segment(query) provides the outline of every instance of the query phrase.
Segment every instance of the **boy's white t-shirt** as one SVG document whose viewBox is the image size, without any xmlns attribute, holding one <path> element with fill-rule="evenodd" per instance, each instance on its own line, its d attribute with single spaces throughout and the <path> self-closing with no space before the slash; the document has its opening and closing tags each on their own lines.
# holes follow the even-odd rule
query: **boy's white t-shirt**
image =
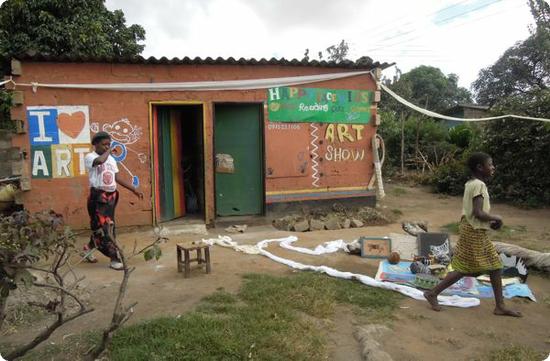
<svg viewBox="0 0 550 361">
<path fill-rule="evenodd" d="M 89 179 L 90 187 L 96 188 L 108 192 L 113 192 L 116 190 L 117 186 L 115 178 L 115 174 L 119 172 L 117 162 L 110 154 L 104 163 L 94 167 L 93 164 L 94 160 L 100 155 L 95 152 L 93 152 L 86 155 L 84 161 L 86 170 L 89 174 Z"/>
</svg>

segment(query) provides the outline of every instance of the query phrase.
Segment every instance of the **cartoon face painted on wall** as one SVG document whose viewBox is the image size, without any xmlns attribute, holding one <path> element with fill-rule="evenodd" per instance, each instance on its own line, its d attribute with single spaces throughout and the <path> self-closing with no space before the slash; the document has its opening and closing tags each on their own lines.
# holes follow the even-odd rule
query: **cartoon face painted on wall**
<svg viewBox="0 0 550 361">
<path fill-rule="evenodd" d="M 128 119 L 124 118 L 110 124 L 103 124 L 103 131 L 107 132 L 111 135 L 112 139 L 120 143 L 125 144 L 132 144 L 138 141 L 142 134 L 142 130 L 140 126 L 133 125 Z"/>
<path fill-rule="evenodd" d="M 147 155 L 143 153 L 140 153 L 128 146 L 137 142 L 142 137 L 142 128 L 132 123 L 126 117 L 111 123 L 104 123 L 101 127 L 97 121 L 90 124 L 90 131 L 93 133 L 97 133 L 101 129 L 110 134 L 112 139 L 111 146 L 114 151 L 112 155 L 117 162 L 128 174 L 132 180 L 132 184 L 137 187 L 140 184 L 138 176 L 133 174 L 133 172 L 126 166 L 125 162 L 128 156 L 132 157 L 136 156 L 140 163 L 145 163 L 147 159 Z"/>
</svg>

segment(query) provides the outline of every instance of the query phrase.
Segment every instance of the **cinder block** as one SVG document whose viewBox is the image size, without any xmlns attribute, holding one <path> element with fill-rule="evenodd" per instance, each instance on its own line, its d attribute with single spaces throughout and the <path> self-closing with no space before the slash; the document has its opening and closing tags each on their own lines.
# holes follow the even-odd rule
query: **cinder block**
<svg viewBox="0 0 550 361">
<path fill-rule="evenodd" d="M 31 189 L 31 184 L 30 177 L 26 176 L 25 177 L 21 177 L 20 182 L 20 186 L 21 190 L 26 191 L 32 190 Z"/>
<path fill-rule="evenodd" d="M 15 132 L 18 134 L 26 134 L 25 123 L 23 120 L 17 119 L 12 119 L 12 120 L 15 124 Z"/>
<path fill-rule="evenodd" d="M 12 94 L 12 103 L 14 106 L 21 105 L 24 103 L 24 96 L 23 91 L 13 91 Z"/>
<path fill-rule="evenodd" d="M 0 161 L 0 178 L 4 178 L 12 176 L 12 169 L 10 164 L 9 163 Z"/>
<path fill-rule="evenodd" d="M 22 159 L 22 155 L 21 150 L 19 147 L 10 147 L 9 152 L 9 157 L 10 161 L 19 161 Z"/>
<path fill-rule="evenodd" d="M 3 140 L 10 141 L 11 143 L 12 135 L 11 131 L 7 130 L 0 130 L 0 141 Z"/>
<path fill-rule="evenodd" d="M 23 171 L 23 162 L 21 161 L 15 161 L 11 162 L 11 174 L 15 176 L 22 175 Z"/>
</svg>

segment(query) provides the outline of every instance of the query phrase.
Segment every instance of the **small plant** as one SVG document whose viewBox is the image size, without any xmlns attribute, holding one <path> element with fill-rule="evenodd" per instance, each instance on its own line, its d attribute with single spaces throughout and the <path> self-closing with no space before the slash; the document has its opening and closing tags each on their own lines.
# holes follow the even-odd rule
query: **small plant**
<svg viewBox="0 0 550 361">
<path fill-rule="evenodd" d="M 75 236 L 69 228 L 64 226 L 62 216 L 52 211 L 48 211 L 31 214 L 25 210 L 6 217 L 0 217 L 0 329 L 6 317 L 7 300 L 14 289 L 36 287 L 43 288 L 53 292 L 44 294 L 44 299 L 40 302 L 29 302 L 28 306 L 37 307 L 56 317 L 56 318 L 30 342 L 14 349 L 5 356 L 10 360 L 20 357 L 50 337 L 53 332 L 60 326 L 94 310 L 86 306 L 74 290 L 83 278 L 78 278 L 72 270 L 69 260 L 74 251 Z M 41 280 L 34 276 L 31 271 L 44 275 Z M 69 283 L 69 275 L 74 276 L 74 280 Z"/>
<path fill-rule="evenodd" d="M 443 226 L 441 228 L 446 231 L 453 234 L 458 234 L 459 232 L 459 223 L 457 222 L 452 222 L 454 223 L 450 223 Z"/>
<path fill-rule="evenodd" d="M 403 188 L 399 187 L 396 187 L 391 190 L 392 195 L 399 196 L 401 196 L 407 194 L 407 190 Z"/>
<path fill-rule="evenodd" d="M 403 212 L 399 209 L 393 209 L 390 211 L 394 214 L 392 215 L 398 216 L 398 217 L 403 215 Z"/>
</svg>

